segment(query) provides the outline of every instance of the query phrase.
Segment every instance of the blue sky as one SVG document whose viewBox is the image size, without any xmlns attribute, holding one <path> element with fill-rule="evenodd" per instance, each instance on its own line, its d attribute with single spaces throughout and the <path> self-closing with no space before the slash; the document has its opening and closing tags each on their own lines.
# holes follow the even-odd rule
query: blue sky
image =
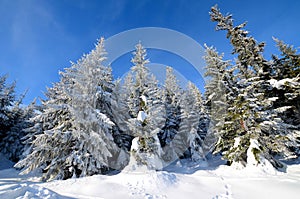
<svg viewBox="0 0 300 199">
<path fill-rule="evenodd" d="M 158 27 L 167 28 L 181 32 L 192 38 L 202 45 L 206 44 L 215 46 L 219 52 L 223 52 L 230 58 L 231 47 L 223 32 L 215 31 L 215 23 L 210 22 L 209 15 L 210 7 L 217 3 L 223 13 L 232 13 L 236 24 L 248 21 L 246 28 L 257 40 L 267 42 L 266 55 L 273 53 L 278 54 L 271 36 L 277 37 L 297 47 L 300 47 L 300 11 L 300 0 L 253 0 L 249 1 L 237 0 L 119 0 L 112 1 L 89 0 L 0 0 L 0 75 L 9 74 L 9 82 L 16 80 L 17 84 L 17 95 L 28 89 L 30 89 L 23 103 L 28 103 L 35 97 L 42 97 L 46 87 L 59 80 L 58 71 L 70 66 L 70 61 L 76 61 L 84 54 L 92 50 L 97 39 L 103 36 L 107 38 L 126 30 L 143 27 Z M 165 61 L 172 56 L 154 50 L 149 52 L 150 60 L 159 63 L 161 59 Z M 185 65 L 184 61 L 174 56 L 174 60 L 170 60 L 170 65 L 180 64 Z M 130 55 L 123 55 L 123 60 L 130 59 Z M 193 79 L 191 73 L 189 78 Z M 128 60 L 128 67 L 131 65 Z M 118 61 L 115 63 L 124 63 Z"/>
</svg>

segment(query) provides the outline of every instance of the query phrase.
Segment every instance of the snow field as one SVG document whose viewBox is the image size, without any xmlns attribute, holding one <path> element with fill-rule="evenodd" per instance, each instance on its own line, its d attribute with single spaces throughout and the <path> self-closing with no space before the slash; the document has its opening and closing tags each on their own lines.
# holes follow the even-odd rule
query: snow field
<svg viewBox="0 0 300 199">
<path fill-rule="evenodd" d="M 150 171 L 142 167 L 132 171 L 126 170 L 114 175 L 97 175 L 88 177 L 48 182 L 40 182 L 36 175 L 18 175 L 18 171 L 12 168 L 10 162 L 2 158 L 0 174 L 0 198 L 7 199 L 72 199 L 76 198 L 81 199 L 98 199 L 102 198 L 109 199 L 168 199 L 166 198 L 177 199 L 185 198 L 192 199 L 241 199 L 264 198 L 280 199 L 285 198 L 299 198 L 300 190 L 300 164 L 288 165 L 286 172 L 272 171 L 253 166 L 242 169 L 237 165 L 231 166 L 227 166 L 223 165 L 216 167 L 216 165 L 205 168 L 179 163 L 170 166 L 167 171 Z"/>
</svg>

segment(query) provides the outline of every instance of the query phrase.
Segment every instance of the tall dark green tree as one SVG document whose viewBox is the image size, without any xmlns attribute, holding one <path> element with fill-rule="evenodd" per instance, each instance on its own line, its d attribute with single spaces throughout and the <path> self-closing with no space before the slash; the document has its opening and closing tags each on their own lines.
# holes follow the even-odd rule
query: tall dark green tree
<svg viewBox="0 0 300 199">
<path fill-rule="evenodd" d="M 230 163 L 238 162 L 246 166 L 250 153 L 254 156 L 257 164 L 264 162 L 263 159 L 267 159 L 276 167 L 282 167 L 282 164 L 273 157 L 275 155 L 288 153 L 284 140 L 288 138 L 286 133 L 282 133 L 281 129 L 284 123 L 273 110 L 272 104 L 274 99 L 268 96 L 270 84 L 270 80 L 273 73 L 272 63 L 268 61 L 263 57 L 262 53 L 264 49 L 264 43 L 258 43 L 252 36 L 248 36 L 248 31 L 244 30 L 246 23 L 236 26 L 233 25 L 233 20 L 231 15 L 223 16 L 217 6 L 211 8 L 211 20 L 217 22 L 216 30 L 225 30 L 227 33 L 227 37 L 233 47 L 233 54 L 237 55 L 233 68 L 233 79 L 236 83 L 231 89 L 237 92 L 232 96 L 231 100 L 227 101 L 228 106 L 224 124 L 219 134 L 219 139 L 216 146 L 217 151 L 222 151 L 224 156 Z"/>
</svg>

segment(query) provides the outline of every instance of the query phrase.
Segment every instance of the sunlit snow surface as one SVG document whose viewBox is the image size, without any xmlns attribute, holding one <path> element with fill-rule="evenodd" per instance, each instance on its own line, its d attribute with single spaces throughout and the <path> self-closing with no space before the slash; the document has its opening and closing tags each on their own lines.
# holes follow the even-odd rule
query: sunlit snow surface
<svg viewBox="0 0 300 199">
<path fill-rule="evenodd" d="M 120 198 L 145 198 L 149 199 L 174 198 L 193 198 L 198 199 L 205 198 L 250 198 L 299 198 L 300 190 L 300 164 L 288 165 L 286 173 L 273 171 L 267 173 L 260 168 L 252 167 L 245 169 L 237 169 L 237 167 L 230 167 L 223 165 L 219 166 L 215 163 L 208 168 L 202 168 L 196 165 L 187 165 L 185 162 L 172 165 L 164 171 L 157 172 L 153 171 L 140 170 L 128 172 L 124 171 L 118 174 L 107 176 L 99 175 L 77 179 L 71 179 L 63 181 L 55 181 L 44 183 L 38 182 L 38 178 L 31 176 L 19 176 L 17 171 L 12 168 L 10 163 L 1 157 L 0 184 L 0 198 L 10 199 L 11 198 L 47 198 L 51 199 L 56 198 L 75 198 L 90 199 L 111 198 L 115 199 Z"/>
</svg>

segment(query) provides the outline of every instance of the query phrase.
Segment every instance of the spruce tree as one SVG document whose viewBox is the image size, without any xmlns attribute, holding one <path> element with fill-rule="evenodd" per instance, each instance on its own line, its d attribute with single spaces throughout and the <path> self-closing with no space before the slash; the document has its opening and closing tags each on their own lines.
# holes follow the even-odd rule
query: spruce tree
<svg viewBox="0 0 300 199">
<path fill-rule="evenodd" d="M 103 62 L 106 58 L 106 52 L 104 48 L 104 39 L 101 38 L 95 48 L 88 54 L 82 57 L 77 63 L 72 66 L 74 73 L 72 74 L 73 78 L 73 86 L 71 90 L 66 91 L 70 100 L 70 104 L 68 104 L 71 114 L 74 119 L 72 123 L 74 128 L 72 132 L 73 136 L 79 140 L 75 147 L 77 156 L 78 166 L 81 171 L 80 176 L 87 176 L 104 172 L 109 169 L 110 166 L 116 166 L 117 160 L 113 159 L 118 152 L 118 148 L 113 140 L 112 133 L 112 128 L 114 124 L 109 117 L 110 113 L 109 107 L 110 97 L 112 89 L 112 82 L 111 69 L 108 67 L 103 65 Z"/>
<path fill-rule="evenodd" d="M 202 95 L 198 89 L 193 83 L 189 82 L 187 88 L 182 96 L 181 103 L 180 128 L 179 126 L 178 132 L 172 142 L 176 154 L 178 158 L 190 158 L 194 161 L 205 160 L 205 156 L 204 152 L 202 148 L 203 144 L 203 140 L 201 138 L 200 134 L 198 134 L 199 128 L 199 122 L 205 118 L 201 118 L 204 106 L 203 107 Z"/>
<path fill-rule="evenodd" d="M 68 107 L 70 100 L 65 92 L 65 88 L 73 85 L 71 78 L 61 73 L 61 81 L 54 84 L 52 88 L 48 88 L 46 95 L 47 99 L 42 101 L 42 105 L 38 109 L 37 114 L 33 116 L 30 120 L 34 125 L 26 129 L 27 135 L 23 138 L 26 145 L 26 150 L 23 159 L 18 162 L 14 167 L 22 168 L 21 174 L 26 174 L 36 169 L 43 172 L 43 180 L 66 179 L 72 177 L 76 177 L 80 171 L 75 162 L 75 143 L 78 142 L 77 138 L 72 135 L 73 126 L 72 122 L 73 118 Z"/>
<path fill-rule="evenodd" d="M 278 154 L 285 151 L 284 144 L 284 138 L 287 135 L 283 135 L 277 130 L 281 125 L 280 121 L 276 120 L 276 114 L 274 115 L 272 111 L 272 99 L 268 98 L 267 94 L 270 77 L 272 73 L 272 67 L 270 62 L 264 59 L 262 54 L 264 47 L 264 43 L 257 43 L 254 38 L 248 36 L 248 31 L 243 30 L 246 23 L 237 26 L 233 26 L 232 15 L 223 16 L 215 5 L 210 12 L 211 20 L 218 22 L 216 30 L 223 30 L 227 31 L 227 35 L 233 47 L 233 53 L 238 55 L 234 67 L 234 78 L 236 82 L 232 90 L 238 91 L 229 102 L 225 121 L 222 129 L 219 134 L 219 139 L 217 145 L 218 151 L 223 151 L 223 155 L 230 163 L 237 162 L 246 165 L 250 152 L 254 156 L 257 164 L 265 162 L 262 159 L 267 159 L 277 168 L 283 165 L 274 158 L 274 154 Z M 255 148 L 250 147 L 251 143 L 257 143 Z"/>
<path fill-rule="evenodd" d="M 13 120 L 12 121 L 13 115 L 11 108 L 13 107 L 15 100 L 15 83 L 8 85 L 6 84 L 7 76 L 1 76 L 0 79 L 0 143 L 4 142 L 3 141 L 3 139 L 6 135 L 6 132 L 11 128 Z"/>
<path fill-rule="evenodd" d="M 222 129 L 225 121 L 228 104 L 237 93 L 234 89 L 235 82 L 233 78 L 232 69 L 229 61 L 223 61 L 223 54 L 220 55 L 213 47 L 209 47 L 205 45 L 206 50 L 206 54 L 204 58 L 206 62 L 206 68 L 205 76 L 207 77 L 207 81 L 205 87 L 205 106 L 207 110 L 207 113 L 210 119 L 209 123 L 208 134 L 205 139 L 205 150 L 210 151 L 214 150 L 214 146 L 217 140 L 218 134 Z"/>
<path fill-rule="evenodd" d="M 164 85 L 162 89 L 162 103 L 164 104 L 166 112 L 165 111 L 166 119 L 164 126 L 160 131 L 158 135 L 163 151 L 163 155 L 162 157 L 166 164 L 170 163 L 177 159 L 172 142 L 178 131 L 179 130 L 181 113 L 180 108 L 180 99 L 183 92 L 181 88 L 179 87 L 179 83 L 171 67 L 166 67 L 166 79 Z"/>
<path fill-rule="evenodd" d="M 114 124 L 109 117 L 111 113 L 109 105 L 111 93 L 113 89 L 112 80 L 111 69 L 102 64 L 106 57 L 106 53 L 104 49 L 104 40 L 100 39 L 94 50 L 84 56 L 76 63 L 72 63 L 71 67 L 65 69 L 65 72 L 61 72 L 61 81 L 55 84 L 52 88 L 48 89 L 47 95 L 48 99 L 43 102 L 41 113 L 31 120 L 36 121 L 36 125 L 28 130 L 32 132 L 27 139 L 27 143 L 32 143 L 28 150 L 29 154 L 15 166 L 19 167 L 23 167 L 23 173 L 27 173 L 35 169 L 42 169 L 44 180 L 63 179 L 74 177 L 81 177 L 105 172 L 111 167 L 115 168 L 120 166 L 118 160 L 119 150 L 114 141 L 112 135 L 112 129 Z"/>
<path fill-rule="evenodd" d="M 273 99 L 272 104 L 274 111 L 278 118 L 282 120 L 281 125 L 281 131 L 285 132 L 289 138 L 286 144 L 292 154 L 289 155 L 296 157 L 300 155 L 300 149 L 299 151 L 300 143 L 300 101 L 300 56 L 294 48 L 277 39 L 273 39 L 276 41 L 278 47 L 281 52 L 281 56 L 279 57 L 274 55 L 272 56 L 273 60 L 272 65 L 273 68 L 272 79 L 269 80 L 270 85 L 269 88 L 270 92 L 269 92 L 268 96 Z"/>
<path fill-rule="evenodd" d="M 0 79 L 0 152 L 4 154 L 7 158 L 14 162 L 16 162 L 21 158 L 24 151 L 25 146 L 23 143 L 22 139 L 27 133 L 25 129 L 31 126 L 33 124 L 28 120 L 34 113 L 35 106 L 34 102 L 27 106 L 22 105 L 22 101 L 25 96 L 25 94 L 18 99 L 16 98 L 15 93 L 15 83 L 8 85 L 6 84 L 7 76 L 2 76 Z"/>
<path fill-rule="evenodd" d="M 131 68 L 131 72 L 127 77 L 124 86 L 125 96 L 129 96 L 126 101 L 130 117 L 128 120 L 128 126 L 132 135 L 134 136 L 131 154 L 134 161 L 140 166 L 144 165 L 149 169 L 161 169 L 163 165 L 161 159 L 161 146 L 157 135 L 163 126 L 165 121 L 164 114 L 164 107 L 161 101 L 158 83 L 154 76 L 150 74 L 149 70 L 145 65 L 150 62 L 146 58 L 146 51 L 140 43 L 136 45 L 136 51 L 132 54 L 135 54 L 131 61 L 135 65 Z"/>
<path fill-rule="evenodd" d="M 13 123 L 11 127 L 7 132 L 6 135 L 3 139 L 3 144 L 1 144 L 0 148 L 2 149 L 1 152 L 14 162 L 16 162 L 23 157 L 23 154 L 26 149 L 23 139 L 28 133 L 26 129 L 34 125 L 30 120 L 31 117 L 35 115 L 34 113 L 35 109 L 35 102 L 32 102 L 29 106 L 20 107 L 19 103 L 15 104 L 13 108 L 12 107 Z"/>
</svg>

